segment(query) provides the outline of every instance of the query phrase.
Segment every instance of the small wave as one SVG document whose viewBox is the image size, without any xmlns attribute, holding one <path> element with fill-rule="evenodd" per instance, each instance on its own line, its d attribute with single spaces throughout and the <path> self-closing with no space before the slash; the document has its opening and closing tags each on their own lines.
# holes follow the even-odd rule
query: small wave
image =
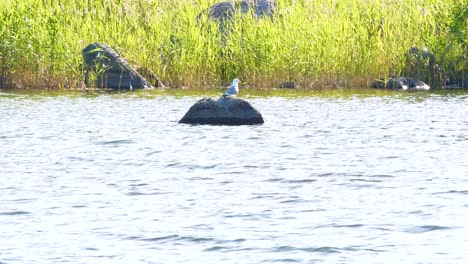
<svg viewBox="0 0 468 264">
<path fill-rule="evenodd" d="M 171 235 L 167 235 L 169 236 L 165 236 L 150 238 L 141 238 L 138 240 L 149 242 L 162 242 L 160 243 L 175 241 L 182 241 L 198 243 L 210 242 L 214 242 L 215 240 L 211 238 L 199 237 L 187 236 Z"/>
<path fill-rule="evenodd" d="M 147 157 L 152 156 L 152 155 L 162 153 L 163 151 L 156 150 L 158 151 L 153 151 L 146 154 Z"/>
<path fill-rule="evenodd" d="M 315 179 L 302 179 L 300 180 L 286 180 L 282 182 L 285 183 L 296 184 L 301 183 L 310 183 L 318 181 Z"/>
<path fill-rule="evenodd" d="M 73 205 L 70 207 L 75 208 L 85 208 L 88 206 L 84 205 Z"/>
<path fill-rule="evenodd" d="M 202 177 L 196 176 L 198 177 L 193 177 L 188 180 L 197 181 L 207 181 L 214 180 L 214 178 L 208 177 Z"/>
<path fill-rule="evenodd" d="M 178 167 L 181 163 L 177 162 L 173 163 L 169 163 L 168 165 L 167 163 L 165 167 L 168 168 L 174 167 Z"/>
<path fill-rule="evenodd" d="M 137 184 L 129 184 L 130 187 L 138 187 L 150 185 L 146 183 L 139 183 Z"/>
<path fill-rule="evenodd" d="M 452 229 L 452 227 L 441 226 L 435 225 L 423 225 L 421 226 L 416 226 L 406 229 L 405 232 L 410 233 L 416 233 L 414 234 L 420 233 L 424 233 L 433 231 L 444 230 Z"/>
<path fill-rule="evenodd" d="M 187 228 L 198 230 L 210 231 L 214 229 L 212 226 L 205 224 L 199 224 L 191 226 L 190 226 Z"/>
<path fill-rule="evenodd" d="M 130 196 L 135 196 L 146 195 L 146 194 L 141 192 L 135 191 L 131 191 L 133 192 L 129 192 L 125 195 Z"/>
<path fill-rule="evenodd" d="M 396 159 L 401 158 L 399 156 L 389 155 L 391 156 L 386 156 L 379 158 L 382 159 Z"/>
<path fill-rule="evenodd" d="M 211 238 L 198 237 L 186 236 L 182 236 L 184 237 L 180 237 L 176 240 L 181 241 L 185 241 L 198 243 L 209 242 L 214 242 L 215 240 Z"/>
<path fill-rule="evenodd" d="M 408 214 L 423 215 L 430 215 L 421 210 L 412 210 L 414 211 L 410 211 L 406 213 Z M 402 213 L 404 213 L 403 211 Z"/>
<path fill-rule="evenodd" d="M 245 240 L 247 239 L 240 238 L 238 239 L 231 240 L 222 242 L 224 243 L 229 242 L 233 242 L 238 243 L 247 241 Z"/>
<path fill-rule="evenodd" d="M 365 226 L 362 224 L 350 224 L 348 225 L 331 225 L 331 227 L 342 228 L 357 228 Z"/>
<path fill-rule="evenodd" d="M 24 215 L 31 214 L 30 212 L 24 211 L 10 211 L 8 212 L 0 212 L 0 215 L 10 216 L 19 215 Z"/>
<path fill-rule="evenodd" d="M 270 195 L 258 195 L 250 198 L 249 198 L 250 200 L 263 199 L 272 199 L 277 197 Z"/>
<path fill-rule="evenodd" d="M 456 191 L 458 190 L 451 190 L 446 193 L 449 193 L 453 194 L 453 193 L 457 194 L 468 195 L 468 190 Z"/>
<path fill-rule="evenodd" d="M 66 158 L 71 161 L 84 162 L 91 162 L 95 161 L 93 159 L 81 157 L 70 156 Z"/>
<path fill-rule="evenodd" d="M 287 246 L 280 246 L 273 248 L 274 253 L 275 252 L 289 252 L 293 251 L 312 252 L 316 252 L 328 254 L 340 253 L 342 251 L 340 248 L 332 247 L 312 247 L 302 248 Z"/>
<path fill-rule="evenodd" d="M 135 143 L 135 141 L 133 140 L 123 139 L 121 140 L 117 140 L 103 141 L 99 141 L 95 143 L 98 145 L 113 145 L 128 144 Z"/>
<path fill-rule="evenodd" d="M 383 180 L 374 179 L 358 178 L 354 178 L 349 180 L 352 182 L 362 182 L 377 183 L 383 182 Z"/>
<path fill-rule="evenodd" d="M 265 182 L 280 182 L 284 180 L 283 178 L 273 178 L 265 180 Z"/>
<path fill-rule="evenodd" d="M 84 250 L 93 251 L 97 251 L 100 249 L 96 248 L 88 247 L 86 248 L 84 248 Z"/>
<path fill-rule="evenodd" d="M 395 178 L 395 176 L 391 175 L 384 174 L 381 174 L 377 175 L 370 175 L 370 177 L 377 178 Z"/>
<path fill-rule="evenodd" d="M 261 166 L 255 165 L 244 165 L 243 168 L 248 169 L 256 169 L 261 168 Z"/>
<path fill-rule="evenodd" d="M 189 164 L 177 162 L 172 162 L 174 163 L 170 163 L 166 164 L 165 168 L 175 168 L 193 170 L 197 170 L 199 169 L 204 170 L 208 170 L 216 168 L 218 166 L 215 164 L 211 165 L 207 165 Z"/>
<path fill-rule="evenodd" d="M 132 191 L 125 194 L 128 196 L 138 196 L 153 195 L 157 195 L 168 194 L 168 192 L 151 192 L 147 193 L 136 191 Z"/>
<path fill-rule="evenodd" d="M 147 238 L 141 239 L 141 241 L 154 242 L 161 242 L 172 241 L 177 239 L 180 237 L 177 235 L 167 235 L 169 236 L 164 236 L 151 238 Z"/>
<path fill-rule="evenodd" d="M 302 260 L 294 259 L 274 259 L 272 260 L 266 260 L 262 262 L 267 263 L 272 263 L 270 262 L 277 263 L 275 262 L 282 263 L 297 263 L 302 262 Z"/>
<path fill-rule="evenodd" d="M 269 218 L 269 216 L 264 214 L 228 214 L 223 217 L 228 218 L 241 218 L 249 220 L 255 220 Z"/>
<path fill-rule="evenodd" d="M 309 176 L 324 177 L 339 176 L 337 173 L 329 172 L 325 173 L 313 174 Z"/>
<path fill-rule="evenodd" d="M 196 165 L 192 167 L 195 169 L 213 169 L 217 167 L 217 165 L 215 164 L 211 165 Z"/>
<path fill-rule="evenodd" d="M 278 202 L 284 204 L 290 204 L 303 203 L 307 200 L 305 200 L 301 198 L 296 198 L 298 199 L 290 199 Z"/>
<path fill-rule="evenodd" d="M 33 202 L 37 200 L 37 198 L 22 198 L 18 199 L 14 199 L 13 202 L 18 203 L 28 203 Z"/>
<path fill-rule="evenodd" d="M 210 247 L 202 251 L 210 252 L 213 251 L 223 251 L 231 249 L 229 247 L 217 246 L 212 246 L 214 247 Z"/>
<path fill-rule="evenodd" d="M 270 193 L 266 192 L 264 193 L 252 193 L 253 197 L 249 199 L 255 200 L 253 199 L 279 199 L 283 198 L 279 196 L 282 194 L 278 193 Z"/>
</svg>

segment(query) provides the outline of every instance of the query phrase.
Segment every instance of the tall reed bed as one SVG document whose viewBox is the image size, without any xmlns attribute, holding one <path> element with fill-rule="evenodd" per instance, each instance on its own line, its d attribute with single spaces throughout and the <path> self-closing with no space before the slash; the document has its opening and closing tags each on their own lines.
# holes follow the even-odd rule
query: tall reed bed
<svg viewBox="0 0 468 264">
<path fill-rule="evenodd" d="M 236 14 L 235 23 L 229 26 L 229 32 L 222 41 L 221 33 L 215 22 L 197 22 L 196 16 L 217 0 L 1 0 L 0 5 L 0 73 L 11 75 L 13 79 L 28 87 L 59 88 L 82 88 L 82 63 L 81 50 L 87 45 L 96 41 L 104 42 L 113 47 L 133 65 L 150 69 L 169 85 L 201 88 L 221 84 L 238 76 L 243 83 L 258 87 L 274 87 L 285 81 L 294 81 L 305 87 L 367 86 L 373 79 L 401 71 L 404 63 L 404 54 L 410 47 L 426 47 L 434 53 L 444 67 L 454 72 L 466 67 L 466 19 L 455 11 L 466 9 L 466 2 L 456 0 L 279 0 L 276 12 L 272 18 L 261 19 L 253 16 Z"/>
</svg>

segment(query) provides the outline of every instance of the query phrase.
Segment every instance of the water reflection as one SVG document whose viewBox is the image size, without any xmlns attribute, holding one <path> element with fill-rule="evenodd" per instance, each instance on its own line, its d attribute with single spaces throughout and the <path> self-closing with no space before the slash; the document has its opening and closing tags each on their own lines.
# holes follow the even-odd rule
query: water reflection
<svg viewBox="0 0 468 264">
<path fill-rule="evenodd" d="M 304 92 L 288 90 L 286 95 L 283 91 L 244 91 L 242 95 L 264 114 L 265 125 L 236 127 L 183 125 L 176 123 L 201 96 L 216 96 L 216 92 L 207 91 L 197 94 L 181 91 L 143 91 L 135 93 L 97 94 L 0 93 L 0 174 L 3 180 L 0 189 L 0 262 L 11 263 L 95 262 L 156 263 L 198 262 L 205 263 L 268 263 L 273 262 L 378 263 L 460 263 L 468 253 L 465 220 L 468 215 L 466 200 L 468 185 L 467 136 L 468 96 L 464 93 L 400 93 L 384 91 L 352 91 Z"/>
</svg>

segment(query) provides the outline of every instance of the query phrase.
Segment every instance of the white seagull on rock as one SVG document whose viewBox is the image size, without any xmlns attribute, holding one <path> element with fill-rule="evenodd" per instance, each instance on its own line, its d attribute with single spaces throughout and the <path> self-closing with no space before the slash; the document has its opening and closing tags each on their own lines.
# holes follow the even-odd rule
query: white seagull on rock
<svg viewBox="0 0 468 264">
<path fill-rule="evenodd" d="M 235 78 L 232 83 L 227 89 L 225 95 L 224 93 L 223 97 L 232 96 L 236 96 L 238 94 L 239 90 L 238 83 L 239 83 L 239 79 Z"/>
</svg>

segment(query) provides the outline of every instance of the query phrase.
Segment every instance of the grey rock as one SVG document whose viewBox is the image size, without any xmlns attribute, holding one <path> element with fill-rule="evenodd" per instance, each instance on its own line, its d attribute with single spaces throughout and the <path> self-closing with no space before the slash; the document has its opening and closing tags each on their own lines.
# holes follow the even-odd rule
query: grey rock
<svg viewBox="0 0 468 264">
<path fill-rule="evenodd" d="M 142 76 L 128 64 L 129 63 L 110 47 L 103 43 L 94 43 L 87 46 L 82 52 L 85 64 L 85 82 L 88 87 L 93 86 L 92 80 L 94 80 L 94 86 L 97 88 L 101 88 L 118 90 L 122 90 L 145 89 L 152 88 Z"/>
<path fill-rule="evenodd" d="M 430 86 L 419 80 L 413 78 L 407 77 L 400 77 L 398 78 L 391 78 L 385 81 L 386 80 L 378 80 L 374 82 L 371 84 L 371 88 L 393 89 L 398 90 L 430 90 Z"/>
<path fill-rule="evenodd" d="M 279 87 L 279 88 L 294 89 L 298 88 L 298 86 L 296 82 L 292 81 L 286 81 L 288 82 L 281 83 Z"/>
<path fill-rule="evenodd" d="M 22 86 L 12 81 L 8 76 L 0 74 L 0 89 L 22 89 Z"/>
<path fill-rule="evenodd" d="M 468 78 L 459 78 L 461 79 L 456 79 L 452 81 L 450 81 L 447 85 L 442 88 L 445 89 L 468 89 Z"/>
<path fill-rule="evenodd" d="M 227 96 L 229 97 L 220 97 L 217 101 L 210 98 L 203 98 L 193 105 L 179 122 L 179 123 L 192 124 L 227 125 L 248 125 L 263 124 L 264 122 L 263 118 L 260 112 L 255 109 L 250 103 L 242 99 Z"/>
<path fill-rule="evenodd" d="M 429 65 L 434 68 L 437 63 L 435 59 L 435 55 L 426 48 L 422 48 L 420 49 L 416 47 L 412 47 L 407 51 L 406 56 L 408 58 L 414 59 L 419 63 L 424 63 Z"/>
<path fill-rule="evenodd" d="M 201 12 L 197 17 L 198 22 L 202 16 L 207 15 L 208 18 L 217 21 L 223 21 L 228 20 L 233 18 L 236 11 L 240 11 L 243 15 L 244 14 L 250 11 L 254 14 L 260 17 L 267 16 L 271 16 L 274 12 L 276 8 L 276 0 L 244 0 L 240 1 L 225 1 L 214 4 L 211 7 Z"/>
<path fill-rule="evenodd" d="M 427 83 L 431 86 L 440 88 L 445 84 L 446 78 L 444 73 L 436 59 L 435 55 L 426 48 L 421 48 L 413 47 L 405 53 L 405 67 L 402 73 L 403 76 L 409 76 L 416 79 L 421 80 Z"/>
</svg>

